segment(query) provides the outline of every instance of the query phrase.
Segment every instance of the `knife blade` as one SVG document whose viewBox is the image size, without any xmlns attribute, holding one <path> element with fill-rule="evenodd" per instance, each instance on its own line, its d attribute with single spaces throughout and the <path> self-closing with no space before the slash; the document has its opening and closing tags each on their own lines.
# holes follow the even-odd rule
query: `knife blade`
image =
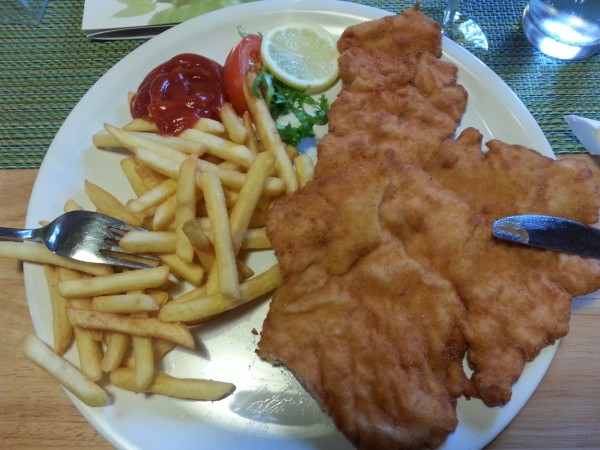
<svg viewBox="0 0 600 450">
<path fill-rule="evenodd" d="M 600 259 L 600 229 L 569 219 L 551 216 L 539 215 L 518 215 L 501 218 L 495 221 L 492 226 L 492 233 L 498 238 L 522 244 Z"/>
</svg>

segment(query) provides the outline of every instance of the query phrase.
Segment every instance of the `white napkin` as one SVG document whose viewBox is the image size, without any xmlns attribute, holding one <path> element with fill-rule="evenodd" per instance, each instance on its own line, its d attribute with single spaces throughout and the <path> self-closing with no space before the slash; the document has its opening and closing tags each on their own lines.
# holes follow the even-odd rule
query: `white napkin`
<svg viewBox="0 0 600 450">
<path fill-rule="evenodd" d="M 591 154 L 596 155 L 600 155 L 600 121 L 586 118 L 574 115 L 568 115 L 563 118 L 572 129 L 574 134 L 588 151 Z"/>
</svg>

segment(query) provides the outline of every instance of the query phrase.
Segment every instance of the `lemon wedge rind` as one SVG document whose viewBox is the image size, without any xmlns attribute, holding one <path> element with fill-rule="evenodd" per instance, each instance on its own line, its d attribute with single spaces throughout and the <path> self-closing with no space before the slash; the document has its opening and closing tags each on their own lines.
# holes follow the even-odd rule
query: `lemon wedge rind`
<svg viewBox="0 0 600 450">
<path fill-rule="evenodd" d="M 333 84 L 339 76 L 338 59 L 339 55 L 336 40 L 327 30 L 316 25 L 300 23 L 290 23 L 271 28 L 263 37 L 261 48 L 261 55 L 266 68 L 278 79 L 287 85 L 313 93 L 325 90 Z"/>
</svg>

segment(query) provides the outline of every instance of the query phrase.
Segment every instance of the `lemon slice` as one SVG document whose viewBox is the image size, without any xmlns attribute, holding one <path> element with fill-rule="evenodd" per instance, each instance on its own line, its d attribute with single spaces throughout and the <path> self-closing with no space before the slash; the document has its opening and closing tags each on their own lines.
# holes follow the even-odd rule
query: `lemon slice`
<svg viewBox="0 0 600 450">
<path fill-rule="evenodd" d="M 317 92 L 325 89 L 334 83 L 339 76 L 338 61 L 339 54 L 336 47 L 336 39 L 328 32 L 319 26 L 307 24 L 291 23 L 271 28 L 263 37 L 261 48 L 261 56 L 266 67 L 274 76 L 287 85 L 310 92 Z"/>
</svg>

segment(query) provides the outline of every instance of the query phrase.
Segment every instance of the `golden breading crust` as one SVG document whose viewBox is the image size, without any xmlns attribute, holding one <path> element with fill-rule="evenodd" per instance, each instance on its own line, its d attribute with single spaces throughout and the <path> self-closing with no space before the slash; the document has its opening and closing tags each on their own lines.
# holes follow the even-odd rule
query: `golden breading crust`
<svg viewBox="0 0 600 450">
<path fill-rule="evenodd" d="M 341 54 L 339 62 L 343 88 L 337 99 L 332 104 L 328 115 L 330 132 L 320 141 L 318 148 L 318 161 L 315 176 L 319 177 L 336 167 L 380 152 L 399 142 L 403 143 L 404 159 L 411 158 L 412 162 L 418 164 L 423 160 L 429 159 L 430 153 L 445 139 L 453 135 L 465 109 L 468 95 L 465 89 L 456 82 L 457 67 L 439 59 L 441 52 L 441 33 L 439 25 L 415 9 L 409 9 L 401 15 L 389 17 L 348 28 L 341 37 L 338 44 Z"/>
<path fill-rule="evenodd" d="M 269 215 L 267 228 L 284 276 L 284 283 L 275 294 L 259 341 L 259 354 L 269 360 L 286 365 L 316 398 L 325 411 L 329 413 L 340 430 L 361 449 L 421 448 L 439 446 L 456 427 L 455 398 L 463 393 L 466 383 L 462 362 L 465 349 L 461 330 L 465 310 L 451 283 L 441 277 L 427 261 L 422 264 L 409 256 L 393 228 L 402 216 L 401 210 L 393 224 L 381 217 L 396 215 L 394 201 L 411 179 L 428 178 L 425 172 L 402 166 L 392 151 L 379 155 L 360 167 L 342 167 L 274 205 Z M 282 223 L 295 225 L 282 227 Z"/>
<path fill-rule="evenodd" d="M 360 448 L 417 448 L 438 446 L 456 426 L 455 399 L 462 395 L 481 398 L 489 405 L 503 405 L 511 399 L 512 386 L 525 367 L 545 347 L 567 333 L 572 298 L 600 289 L 600 264 L 593 260 L 505 243 L 492 237 L 491 221 L 506 215 L 539 213 L 561 216 L 589 223 L 597 222 L 600 203 L 597 184 L 585 163 L 577 160 L 554 161 L 526 148 L 492 139 L 483 153 L 481 133 L 470 127 L 451 140 L 466 105 L 467 93 L 457 82 L 457 67 L 440 60 L 440 27 L 414 8 L 402 14 L 348 28 L 340 40 L 340 66 L 344 87 L 329 111 L 329 133 L 319 142 L 316 179 L 289 197 L 277 202 L 268 213 L 267 231 L 284 275 L 284 283 L 276 292 L 262 330 L 258 352 L 263 358 L 286 365 L 317 399 L 343 433 Z M 473 373 L 468 380 L 461 363 L 465 356 Z"/>
</svg>

